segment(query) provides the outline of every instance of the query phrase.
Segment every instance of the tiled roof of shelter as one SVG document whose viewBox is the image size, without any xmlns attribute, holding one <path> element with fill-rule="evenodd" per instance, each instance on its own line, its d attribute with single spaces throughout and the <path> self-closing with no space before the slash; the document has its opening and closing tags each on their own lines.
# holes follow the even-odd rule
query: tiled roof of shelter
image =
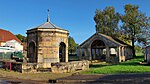
<svg viewBox="0 0 150 84">
<path fill-rule="evenodd" d="M 114 38 L 110 36 L 100 33 L 98 33 L 98 34 L 103 36 L 110 40 L 111 40 L 120 45 L 125 46 L 125 45 L 132 46 L 128 44 L 126 43 L 125 43 L 122 41 L 116 38 Z"/>
<path fill-rule="evenodd" d="M 1 29 L 0 30 L 0 42 L 5 42 L 11 40 L 15 40 L 20 43 L 22 43 L 16 36 L 9 31 Z"/>
<path fill-rule="evenodd" d="M 132 46 L 128 44 L 127 44 L 120 40 L 107 35 L 99 33 L 96 33 L 93 35 L 85 41 L 84 42 L 80 44 L 80 46 L 84 45 L 86 42 L 97 35 L 102 38 L 108 38 L 106 39 L 110 40 L 115 43 L 121 46 Z"/>
</svg>

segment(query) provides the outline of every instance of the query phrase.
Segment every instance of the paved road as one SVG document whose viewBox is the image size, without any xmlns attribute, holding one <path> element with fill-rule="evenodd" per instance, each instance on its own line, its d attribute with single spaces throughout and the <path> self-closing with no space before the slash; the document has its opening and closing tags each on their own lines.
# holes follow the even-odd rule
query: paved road
<svg viewBox="0 0 150 84">
<path fill-rule="evenodd" d="M 10 79 L 6 78 L 0 78 L 0 84 L 53 84 L 52 82 L 56 83 L 57 84 L 150 84 L 150 73 L 146 73 L 144 74 L 126 74 L 110 75 L 75 75 L 62 78 L 60 78 L 56 80 L 49 80 L 50 83 L 36 81 L 28 80 L 13 79 L 9 78 Z"/>
<path fill-rule="evenodd" d="M 67 84 L 65 83 L 70 84 L 150 84 L 150 73 L 146 73 L 144 74 L 126 74 L 110 75 L 78 75 L 62 78 L 58 79 L 55 81 L 59 84 L 64 83 L 62 84 Z"/>
</svg>

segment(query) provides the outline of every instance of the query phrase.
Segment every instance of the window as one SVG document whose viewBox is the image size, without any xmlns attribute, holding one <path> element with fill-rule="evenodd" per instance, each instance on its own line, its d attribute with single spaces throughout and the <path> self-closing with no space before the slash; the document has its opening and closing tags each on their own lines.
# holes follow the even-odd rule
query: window
<svg viewBox="0 0 150 84">
<path fill-rule="evenodd" d="M 116 52 L 115 48 L 110 48 L 110 56 L 116 56 Z"/>
</svg>

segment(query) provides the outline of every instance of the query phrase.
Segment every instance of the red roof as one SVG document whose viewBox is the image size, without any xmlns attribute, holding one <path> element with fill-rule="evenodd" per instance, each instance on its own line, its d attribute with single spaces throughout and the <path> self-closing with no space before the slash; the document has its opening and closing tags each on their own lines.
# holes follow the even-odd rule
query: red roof
<svg viewBox="0 0 150 84">
<path fill-rule="evenodd" d="M 20 43 L 22 43 L 16 36 L 9 31 L 1 29 L 0 30 L 0 42 L 5 42 L 11 40 L 15 40 Z"/>
</svg>

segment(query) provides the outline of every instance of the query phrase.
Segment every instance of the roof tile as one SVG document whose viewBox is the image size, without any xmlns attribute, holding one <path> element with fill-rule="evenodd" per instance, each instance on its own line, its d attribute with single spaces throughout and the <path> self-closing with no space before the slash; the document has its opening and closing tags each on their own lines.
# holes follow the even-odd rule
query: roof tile
<svg viewBox="0 0 150 84">
<path fill-rule="evenodd" d="M 5 30 L 4 30 L 0 28 L 0 42 L 5 42 L 10 40 L 14 40 L 13 39 L 19 42 L 20 43 L 22 43 L 16 36 L 9 31 Z"/>
</svg>

